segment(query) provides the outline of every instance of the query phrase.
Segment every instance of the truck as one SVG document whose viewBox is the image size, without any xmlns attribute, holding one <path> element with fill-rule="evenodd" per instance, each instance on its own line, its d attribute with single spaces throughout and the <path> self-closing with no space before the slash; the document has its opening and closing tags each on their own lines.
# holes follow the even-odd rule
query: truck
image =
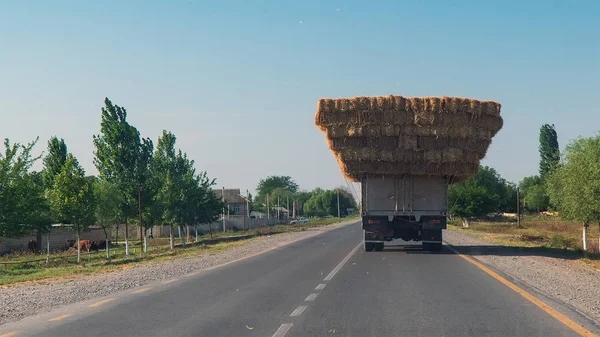
<svg viewBox="0 0 600 337">
<path fill-rule="evenodd" d="M 364 251 L 383 251 L 384 243 L 396 239 L 421 242 L 424 250 L 437 251 L 441 250 L 442 244 L 442 230 L 446 229 L 448 206 L 447 196 L 450 179 L 446 177 L 409 175 L 397 177 L 373 176 L 365 175 L 360 178 L 361 190 L 361 207 L 362 227 L 364 231 Z"/>
</svg>

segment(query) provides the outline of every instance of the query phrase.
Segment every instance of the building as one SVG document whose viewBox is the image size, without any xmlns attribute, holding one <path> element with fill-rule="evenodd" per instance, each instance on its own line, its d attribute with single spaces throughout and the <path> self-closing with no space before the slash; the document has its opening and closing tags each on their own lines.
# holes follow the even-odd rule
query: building
<svg viewBox="0 0 600 337">
<path fill-rule="evenodd" d="M 246 197 L 242 196 L 239 189 L 212 189 L 220 199 L 224 197 L 224 199 L 228 207 L 225 211 L 226 215 L 235 216 L 243 216 L 247 215 L 247 206 Z"/>
<path fill-rule="evenodd" d="M 273 208 L 275 213 L 274 215 L 276 218 L 277 214 L 278 212 L 279 214 L 279 218 L 282 219 L 286 219 L 290 217 L 290 213 L 289 210 L 284 207 L 275 207 Z"/>
<path fill-rule="evenodd" d="M 254 219 L 257 218 L 267 218 L 267 213 L 258 211 L 251 211 L 250 216 L 250 218 Z"/>
</svg>

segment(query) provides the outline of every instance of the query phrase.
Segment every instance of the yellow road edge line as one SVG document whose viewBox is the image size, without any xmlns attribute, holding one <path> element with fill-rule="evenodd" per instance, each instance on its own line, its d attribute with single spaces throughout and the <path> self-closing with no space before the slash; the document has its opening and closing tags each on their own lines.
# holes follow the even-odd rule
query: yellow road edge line
<svg viewBox="0 0 600 337">
<path fill-rule="evenodd" d="M 61 315 L 48 320 L 49 321 L 58 321 L 66 318 L 72 316 L 72 314 L 63 314 L 65 315 Z"/>
<path fill-rule="evenodd" d="M 11 332 L 0 335 L 0 337 L 9 337 L 14 336 L 23 331 L 13 331 Z"/>
<path fill-rule="evenodd" d="M 474 265 L 485 272 L 489 275 L 528 300 L 562 323 L 581 336 L 589 337 L 598 336 L 593 333 L 554 309 L 545 303 L 521 288 L 506 279 L 473 258 L 460 253 L 453 248 L 446 244 L 448 248 L 457 255 Z"/>
<path fill-rule="evenodd" d="M 194 272 L 184 275 L 184 277 L 189 277 L 197 275 L 201 273 L 201 271 L 196 271 L 198 272 Z"/>
<path fill-rule="evenodd" d="M 144 292 L 153 289 L 150 287 L 146 287 L 148 288 L 143 288 L 133 291 L 132 294 L 135 294 Z"/>
<path fill-rule="evenodd" d="M 167 284 L 177 281 L 177 279 L 172 279 L 170 280 L 168 280 L 161 283 L 163 284 Z"/>
<path fill-rule="evenodd" d="M 89 307 L 97 307 L 114 300 L 116 298 L 111 298 L 89 305 Z"/>
</svg>

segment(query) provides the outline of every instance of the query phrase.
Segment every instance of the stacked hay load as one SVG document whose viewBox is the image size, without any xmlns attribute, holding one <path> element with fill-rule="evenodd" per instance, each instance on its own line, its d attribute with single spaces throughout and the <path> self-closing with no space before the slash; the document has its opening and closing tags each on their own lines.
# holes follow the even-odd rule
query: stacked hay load
<svg viewBox="0 0 600 337">
<path fill-rule="evenodd" d="M 500 115 L 501 104 L 495 102 L 453 97 L 423 97 L 407 98 L 400 96 L 389 96 L 385 97 L 363 97 L 332 99 L 320 99 L 314 123 L 325 133 L 329 147 L 336 157 L 343 174 L 352 181 L 359 181 L 360 177 L 366 175 L 389 176 L 416 175 L 448 177 L 453 182 L 464 180 L 476 174 L 480 161 L 485 155 L 493 137 L 502 127 L 503 121 Z"/>
</svg>

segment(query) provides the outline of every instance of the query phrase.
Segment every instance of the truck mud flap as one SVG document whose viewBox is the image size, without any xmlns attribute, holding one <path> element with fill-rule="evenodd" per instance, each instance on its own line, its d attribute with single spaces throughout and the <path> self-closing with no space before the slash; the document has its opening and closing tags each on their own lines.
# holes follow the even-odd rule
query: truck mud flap
<svg viewBox="0 0 600 337">
<path fill-rule="evenodd" d="M 367 243 L 383 243 L 384 241 L 382 238 L 375 233 L 373 233 L 365 231 L 364 234 L 364 242 Z"/>
<path fill-rule="evenodd" d="M 442 231 L 441 229 L 435 230 L 426 230 L 424 229 L 422 233 L 422 242 L 425 243 L 442 243 Z"/>
</svg>

